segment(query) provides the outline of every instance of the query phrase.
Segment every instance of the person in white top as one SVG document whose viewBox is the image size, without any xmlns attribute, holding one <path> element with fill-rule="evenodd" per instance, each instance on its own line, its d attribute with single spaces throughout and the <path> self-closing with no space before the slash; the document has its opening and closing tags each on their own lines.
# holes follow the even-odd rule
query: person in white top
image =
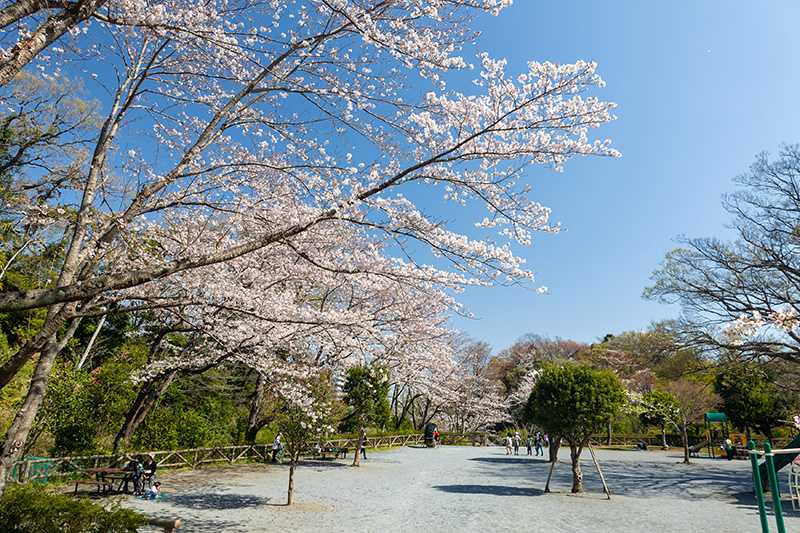
<svg viewBox="0 0 800 533">
<path fill-rule="evenodd" d="M 277 456 L 282 448 L 281 437 L 282 439 L 282 434 L 278 433 L 275 438 L 272 445 L 272 461 L 273 463 L 277 462 Z"/>
</svg>

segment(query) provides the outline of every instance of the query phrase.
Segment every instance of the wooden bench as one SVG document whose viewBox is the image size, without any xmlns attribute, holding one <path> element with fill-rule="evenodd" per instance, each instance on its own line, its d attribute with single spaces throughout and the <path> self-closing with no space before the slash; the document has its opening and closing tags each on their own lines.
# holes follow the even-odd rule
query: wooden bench
<svg viewBox="0 0 800 533">
<path fill-rule="evenodd" d="M 132 483 L 132 480 L 130 474 L 113 474 L 109 475 L 106 475 L 102 478 L 105 482 L 108 488 L 108 492 L 114 491 L 117 492 L 123 492 L 123 488 L 126 481 Z M 117 485 L 115 490 L 114 485 Z"/>
<path fill-rule="evenodd" d="M 77 495 L 78 491 L 78 487 L 81 485 L 89 485 L 94 486 L 99 495 L 100 493 L 104 494 L 107 492 L 106 488 L 106 484 L 98 480 L 94 479 L 80 479 L 75 481 L 75 485 L 74 494 Z"/>
<path fill-rule="evenodd" d="M 340 447 L 326 447 L 320 449 L 320 455 L 323 459 L 327 457 L 327 454 L 333 454 L 335 459 L 337 459 L 341 456 L 342 458 L 346 458 L 349 450 L 345 446 L 344 448 Z"/>
</svg>

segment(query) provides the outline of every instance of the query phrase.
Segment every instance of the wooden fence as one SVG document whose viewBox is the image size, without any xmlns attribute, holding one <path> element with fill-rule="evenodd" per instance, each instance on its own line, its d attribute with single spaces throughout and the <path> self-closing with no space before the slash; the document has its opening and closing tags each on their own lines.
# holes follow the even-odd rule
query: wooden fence
<svg viewBox="0 0 800 533">
<path fill-rule="evenodd" d="M 486 446 L 489 442 L 488 434 L 484 432 L 472 432 L 468 433 L 442 433 L 440 437 L 442 444 L 449 445 L 471 445 Z"/>
<path fill-rule="evenodd" d="M 134 457 L 151 455 L 160 468 L 197 468 L 210 463 L 264 462 L 269 460 L 272 452 L 270 444 L 246 445 L 176 450 L 135 452 L 113 455 L 100 455 L 27 459 L 16 462 L 9 477 L 12 482 L 24 482 L 36 480 L 46 481 L 52 478 L 60 478 L 85 475 L 87 470 L 92 468 L 112 466 L 123 466 Z M 391 448 L 423 443 L 424 439 L 421 434 L 366 437 L 367 448 Z M 309 453 L 318 445 L 323 448 L 348 448 L 352 454 L 358 445 L 358 438 L 346 438 L 315 441 L 306 444 Z"/>
</svg>

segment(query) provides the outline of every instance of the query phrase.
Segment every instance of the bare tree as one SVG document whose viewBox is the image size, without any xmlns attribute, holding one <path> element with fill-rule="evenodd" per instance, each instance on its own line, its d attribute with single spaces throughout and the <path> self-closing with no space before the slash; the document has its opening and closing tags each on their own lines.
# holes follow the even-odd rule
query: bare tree
<svg viewBox="0 0 800 533">
<path fill-rule="evenodd" d="M 709 385 L 684 379 L 669 383 L 664 389 L 673 395 L 677 401 L 678 411 L 675 417 L 671 417 L 669 421 L 681 433 L 684 451 L 684 463 L 689 465 L 690 459 L 688 437 L 688 427 L 691 423 L 699 421 L 705 413 L 719 403 L 719 399 L 711 390 Z"/>
<path fill-rule="evenodd" d="M 681 305 L 684 317 L 674 326 L 681 342 L 716 357 L 724 355 L 739 360 L 762 361 L 778 359 L 800 365 L 800 332 L 797 328 L 800 311 L 800 146 L 790 145 L 781 148 L 776 158 L 772 159 L 765 153 L 760 154 L 749 170 L 736 179 L 741 189 L 725 198 L 723 207 L 731 215 L 735 238 L 729 242 L 713 238 L 684 239 L 683 246 L 668 253 L 663 264 L 653 275 L 653 285 L 644 291 L 646 297 Z"/>
</svg>

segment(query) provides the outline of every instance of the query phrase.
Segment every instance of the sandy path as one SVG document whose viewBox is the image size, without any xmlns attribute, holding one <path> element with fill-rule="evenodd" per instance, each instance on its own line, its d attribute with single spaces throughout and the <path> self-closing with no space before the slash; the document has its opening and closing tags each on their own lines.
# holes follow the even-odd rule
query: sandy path
<svg viewBox="0 0 800 533">
<path fill-rule="evenodd" d="M 502 448 L 443 447 L 436 449 L 406 448 L 372 454 L 362 468 L 352 468 L 343 463 L 313 463 L 299 469 L 296 481 L 296 504 L 285 508 L 287 469 L 283 467 L 247 466 L 163 474 L 162 480 L 169 493 L 163 501 L 147 502 L 129 498 L 126 503 L 154 515 L 183 517 L 188 532 L 368 532 L 382 533 L 408 531 L 463 532 L 493 531 L 604 532 L 669 532 L 712 531 L 717 533 L 757 531 L 760 523 L 748 488 L 750 476 L 748 463 L 702 460 L 689 467 L 677 463 L 679 455 L 656 452 L 601 451 L 597 452 L 614 495 L 610 502 L 604 499 L 598 477 L 588 460 L 584 467 L 589 495 L 579 496 L 567 495 L 570 479 L 569 465 L 559 463 L 553 486 L 566 492 L 555 494 L 541 493 L 549 465 L 533 457 L 506 457 Z M 800 514 L 787 511 L 787 531 L 800 531 Z"/>
</svg>

